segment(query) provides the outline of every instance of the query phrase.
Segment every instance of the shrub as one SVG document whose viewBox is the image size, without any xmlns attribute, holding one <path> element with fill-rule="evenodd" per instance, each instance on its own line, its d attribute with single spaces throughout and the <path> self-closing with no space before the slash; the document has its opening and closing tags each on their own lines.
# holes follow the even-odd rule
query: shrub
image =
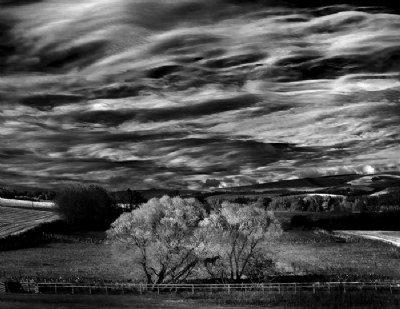
<svg viewBox="0 0 400 309">
<path fill-rule="evenodd" d="M 96 185 L 70 185 L 62 190 L 56 197 L 55 201 L 61 214 L 63 215 L 65 220 L 70 224 L 81 229 L 90 230 L 106 230 L 110 225 L 118 216 L 120 212 L 116 205 L 115 201 L 103 187 Z"/>
<path fill-rule="evenodd" d="M 306 216 L 300 215 L 296 215 L 291 218 L 291 227 L 296 228 L 310 229 L 313 225 L 313 221 L 309 218 Z"/>
</svg>

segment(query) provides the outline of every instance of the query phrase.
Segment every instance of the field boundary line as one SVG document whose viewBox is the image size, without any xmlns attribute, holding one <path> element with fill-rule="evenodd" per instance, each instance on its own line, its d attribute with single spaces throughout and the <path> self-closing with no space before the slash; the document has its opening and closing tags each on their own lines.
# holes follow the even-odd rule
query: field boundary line
<svg viewBox="0 0 400 309">
<path fill-rule="evenodd" d="M 155 284 L 133 283 L 93 284 L 83 284 L 67 282 L 42 282 L 23 281 L 19 282 L 21 287 L 18 291 L 22 293 L 66 294 L 128 294 L 137 293 L 142 294 L 148 292 L 162 294 L 185 293 L 194 294 L 198 293 L 203 294 L 229 294 L 237 292 L 241 292 L 269 294 L 295 294 L 302 293 L 339 292 L 343 293 L 355 291 L 390 291 L 390 293 L 400 293 L 400 281 L 364 282 L 321 282 L 303 283 L 299 282 L 283 283 L 232 283 L 210 284 L 187 283 L 177 284 Z"/>
</svg>

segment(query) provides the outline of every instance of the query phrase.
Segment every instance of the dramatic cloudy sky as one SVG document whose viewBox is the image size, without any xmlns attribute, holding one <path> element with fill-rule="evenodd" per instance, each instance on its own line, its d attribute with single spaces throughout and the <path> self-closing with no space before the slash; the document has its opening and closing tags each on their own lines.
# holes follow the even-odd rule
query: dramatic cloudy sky
<svg viewBox="0 0 400 309">
<path fill-rule="evenodd" d="M 267 5 L 264 1 L 204 0 L 48 0 L 36 1 L 0 0 L 0 181 L 2 185 L 59 186 L 70 181 L 101 183 L 114 188 L 142 188 L 159 187 L 199 189 L 222 186 L 243 185 L 304 176 L 400 170 L 400 16 L 385 8 L 348 5 L 314 8 L 295 8 L 288 5 Z"/>
</svg>

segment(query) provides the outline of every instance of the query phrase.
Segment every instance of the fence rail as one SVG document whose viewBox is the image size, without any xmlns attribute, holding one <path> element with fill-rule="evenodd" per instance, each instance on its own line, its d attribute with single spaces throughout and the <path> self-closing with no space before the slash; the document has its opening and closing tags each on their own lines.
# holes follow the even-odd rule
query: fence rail
<svg viewBox="0 0 400 309">
<path fill-rule="evenodd" d="M 400 282 L 336 282 L 294 283 L 281 283 L 227 284 L 145 284 L 136 283 L 104 284 L 89 285 L 72 283 L 46 283 L 20 282 L 18 289 L 15 290 L 15 282 L 13 283 L 14 291 L 7 287 L 7 283 L 5 283 L 4 289 L 0 288 L 0 292 L 38 293 L 55 294 L 132 294 L 156 293 L 158 294 L 175 293 L 189 293 L 194 294 L 198 293 L 217 294 L 228 294 L 240 292 L 270 294 L 286 294 L 332 292 L 338 292 L 345 293 L 355 291 L 385 291 L 396 294 L 400 293 Z"/>
</svg>

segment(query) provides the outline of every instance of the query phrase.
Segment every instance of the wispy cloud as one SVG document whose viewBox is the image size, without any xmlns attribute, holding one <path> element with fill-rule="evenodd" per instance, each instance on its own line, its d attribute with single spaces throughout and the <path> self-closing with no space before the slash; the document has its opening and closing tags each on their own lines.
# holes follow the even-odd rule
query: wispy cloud
<svg viewBox="0 0 400 309">
<path fill-rule="evenodd" d="M 88 0 L 73 3 L 45 1 L 0 2 L 4 9 L 0 13 L 0 97 L 2 104 L 0 115 L 0 177 L 3 183 L 56 186 L 68 181 L 91 181 L 118 187 L 178 187 L 203 188 L 245 185 L 284 178 L 345 173 L 367 173 L 399 168 L 400 74 L 400 16 L 384 10 L 343 5 L 318 9 L 275 7 L 238 1 L 157 0 L 152 1 Z"/>
</svg>

